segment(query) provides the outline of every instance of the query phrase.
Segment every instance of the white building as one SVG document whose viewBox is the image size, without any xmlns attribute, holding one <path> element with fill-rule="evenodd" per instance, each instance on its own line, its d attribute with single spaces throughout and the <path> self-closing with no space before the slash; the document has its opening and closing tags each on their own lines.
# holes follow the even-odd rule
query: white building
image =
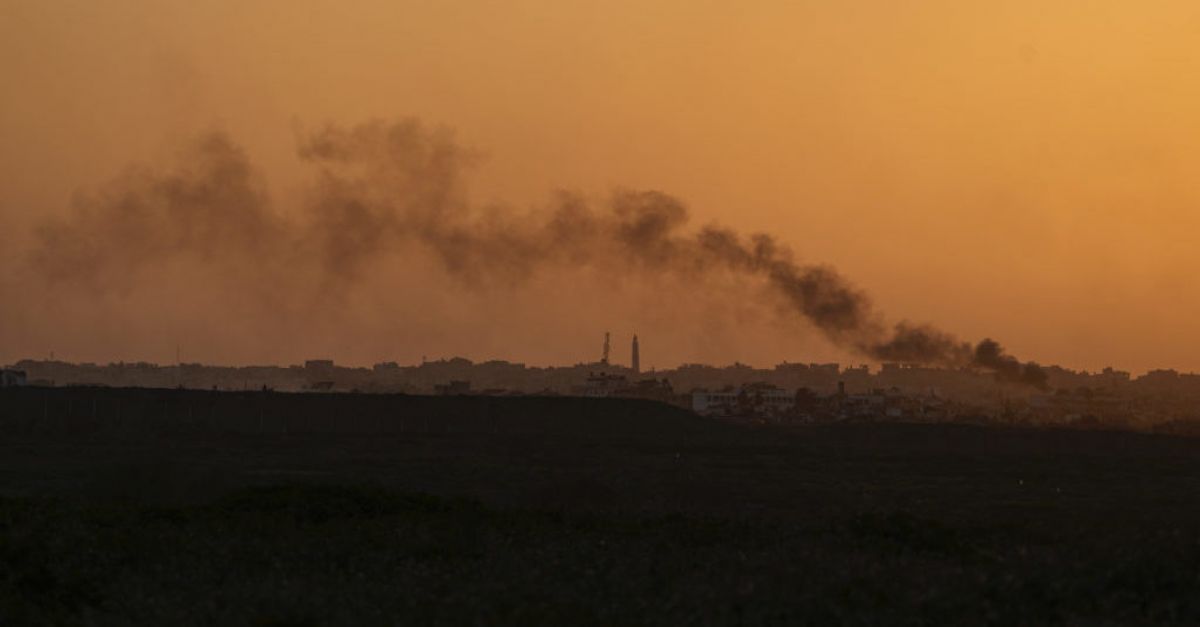
<svg viewBox="0 0 1200 627">
<path fill-rule="evenodd" d="M 578 396 L 590 398 L 606 398 L 614 396 L 620 391 L 628 387 L 628 382 L 625 376 L 602 373 L 591 373 L 583 386 L 574 386 L 572 393 Z"/>
<path fill-rule="evenodd" d="M 27 385 L 26 373 L 20 370 L 4 369 L 0 371 L 0 388 L 17 387 L 21 387 Z"/>
<path fill-rule="evenodd" d="M 747 413 L 754 414 L 779 414 L 789 411 L 795 407 L 797 395 L 794 391 L 766 385 L 749 385 L 738 388 L 717 391 L 699 390 L 692 392 L 692 410 L 703 415 L 730 415 Z"/>
</svg>

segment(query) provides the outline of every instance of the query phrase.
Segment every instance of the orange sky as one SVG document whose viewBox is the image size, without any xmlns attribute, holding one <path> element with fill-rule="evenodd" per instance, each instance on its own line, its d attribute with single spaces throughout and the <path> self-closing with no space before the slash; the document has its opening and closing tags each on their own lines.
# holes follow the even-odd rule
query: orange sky
<svg viewBox="0 0 1200 627">
<path fill-rule="evenodd" d="M 1200 368 L 1200 296 L 1192 276 L 1200 261 L 1193 234 L 1200 232 L 1200 43 L 1200 4 L 1191 1 L 1125 2 L 1048 0 L 995 3 L 950 1 L 769 2 L 330 1 L 0 0 L 0 219 L 0 250 L 9 269 L 21 266 L 30 227 L 67 209 L 73 193 L 103 184 L 130 163 L 160 161 L 183 138 L 211 128 L 226 130 L 246 147 L 282 208 L 303 180 L 294 144 L 298 128 L 409 115 L 454 128 L 458 139 L 486 155 L 469 182 L 475 201 L 535 205 L 559 188 L 601 195 L 615 188 L 663 189 L 686 201 L 699 221 L 775 233 L 805 260 L 829 262 L 870 293 L 889 318 L 928 321 L 971 340 L 991 335 L 1025 358 L 1077 368 Z M 655 286 L 628 286 L 584 276 L 553 276 L 511 292 L 467 293 L 414 259 L 333 318 L 268 326 L 247 322 L 223 297 L 150 282 L 131 294 L 104 298 L 30 290 L 10 271 L 0 282 L 0 363 L 50 353 L 73 360 L 173 360 L 177 343 L 187 359 L 220 362 L 291 362 L 318 355 L 356 364 L 452 355 L 556 363 L 593 359 L 605 328 L 624 339 L 635 330 L 643 337 L 643 363 L 666 367 L 685 361 L 853 360 L 799 325 L 785 324 L 746 305 L 709 299 L 673 285 L 669 304 Z"/>
</svg>

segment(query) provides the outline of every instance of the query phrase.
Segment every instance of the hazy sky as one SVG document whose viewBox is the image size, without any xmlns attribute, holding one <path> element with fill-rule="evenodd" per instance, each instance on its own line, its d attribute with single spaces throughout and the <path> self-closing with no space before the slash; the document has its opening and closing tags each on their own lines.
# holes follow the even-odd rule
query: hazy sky
<svg viewBox="0 0 1200 627">
<path fill-rule="evenodd" d="M 1200 368 L 1200 248 L 1194 244 L 1200 225 L 1200 4 L 1190 0 L 1133 3 L 1100 0 L 727 2 L 685 1 L 510 1 L 0 0 L 0 244 L 8 271 L 0 281 L 0 363 L 50 354 L 73 360 L 173 360 L 177 344 L 185 359 L 246 364 L 326 356 L 354 364 L 453 355 L 549 363 L 595 359 L 604 329 L 615 332 L 623 361 L 629 333 L 642 335 L 643 365 L 672 366 L 687 360 L 771 364 L 784 359 L 854 361 L 807 330 L 737 298 L 676 285 L 631 285 L 583 273 L 548 276 L 529 284 L 479 293 L 452 284 L 421 258 L 404 258 L 329 315 L 280 314 L 279 321 L 245 307 L 227 290 L 197 290 L 165 273 L 116 295 L 31 288 L 25 277 L 31 230 L 53 216 L 67 216 L 74 195 L 101 187 L 132 165 L 165 163 L 181 143 L 203 131 L 224 130 L 244 147 L 280 212 L 303 192 L 307 172 L 296 156 L 297 134 L 324 124 L 414 116 L 453 134 L 481 155 L 466 184 L 474 203 L 534 207 L 562 188 L 600 197 L 618 189 L 660 189 L 686 201 L 699 225 L 713 220 L 746 232 L 767 230 L 792 246 L 802 260 L 831 263 L 873 297 L 888 319 L 930 322 L 970 340 L 993 335 L 1021 357 L 1078 368 Z"/>
</svg>

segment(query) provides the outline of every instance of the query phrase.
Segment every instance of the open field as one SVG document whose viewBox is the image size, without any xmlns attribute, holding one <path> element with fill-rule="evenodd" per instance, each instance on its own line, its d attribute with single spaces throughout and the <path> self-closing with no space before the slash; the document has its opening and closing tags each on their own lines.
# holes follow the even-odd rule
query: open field
<svg viewBox="0 0 1200 627">
<path fill-rule="evenodd" d="M 0 604 L 5 624 L 623 624 L 1196 624 L 1200 612 L 1200 440 L 1114 432 L 1014 430 L 966 426 L 863 424 L 797 428 L 733 427 L 646 402 L 555 398 L 445 398 L 140 390 L 31 388 L 0 391 Z"/>
</svg>

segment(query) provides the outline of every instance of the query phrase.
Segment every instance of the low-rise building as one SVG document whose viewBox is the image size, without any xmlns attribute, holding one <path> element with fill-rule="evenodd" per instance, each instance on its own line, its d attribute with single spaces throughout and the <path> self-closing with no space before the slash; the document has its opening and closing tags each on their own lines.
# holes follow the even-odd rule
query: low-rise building
<svg viewBox="0 0 1200 627">
<path fill-rule="evenodd" d="M 692 410 L 702 415 L 719 416 L 748 415 L 778 415 L 793 410 L 796 405 L 796 393 L 770 384 L 754 383 L 735 388 L 729 387 L 717 391 L 699 390 L 692 391 Z"/>
<path fill-rule="evenodd" d="M 471 382 L 462 380 L 452 380 L 448 383 L 435 385 L 435 394 L 442 396 L 461 396 L 471 394 Z"/>
<path fill-rule="evenodd" d="M 10 369 L 4 369 L 0 371 L 0 388 L 17 387 L 22 387 L 27 385 L 27 379 L 26 372 L 22 370 Z"/>
<path fill-rule="evenodd" d="M 584 385 L 574 387 L 572 391 L 575 395 L 591 398 L 604 398 L 617 396 L 619 391 L 628 387 L 628 382 L 626 377 L 622 375 L 609 374 L 604 372 L 591 372 Z"/>
</svg>

